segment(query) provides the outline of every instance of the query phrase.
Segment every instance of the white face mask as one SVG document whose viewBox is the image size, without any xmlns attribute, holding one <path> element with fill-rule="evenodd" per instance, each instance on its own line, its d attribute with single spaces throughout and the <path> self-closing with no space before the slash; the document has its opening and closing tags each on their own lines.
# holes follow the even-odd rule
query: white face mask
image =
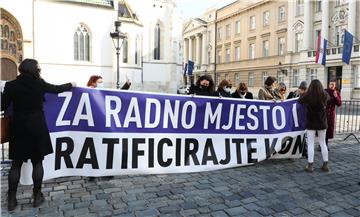
<svg viewBox="0 0 360 217">
<path fill-rule="evenodd" d="M 97 88 L 103 88 L 104 86 L 104 84 L 102 83 L 97 83 Z"/>
<path fill-rule="evenodd" d="M 231 88 L 224 88 L 224 91 L 228 93 L 231 91 Z"/>
</svg>

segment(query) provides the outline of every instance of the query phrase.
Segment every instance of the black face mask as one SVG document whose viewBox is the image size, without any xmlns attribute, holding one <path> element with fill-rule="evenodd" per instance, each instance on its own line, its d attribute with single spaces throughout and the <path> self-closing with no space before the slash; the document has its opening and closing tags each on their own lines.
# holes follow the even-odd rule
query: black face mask
<svg viewBox="0 0 360 217">
<path fill-rule="evenodd" d="M 245 95 L 247 93 L 245 92 L 240 92 L 240 94 Z"/>
<path fill-rule="evenodd" d="M 200 88 L 203 89 L 208 89 L 209 87 L 204 85 L 200 85 Z"/>
</svg>

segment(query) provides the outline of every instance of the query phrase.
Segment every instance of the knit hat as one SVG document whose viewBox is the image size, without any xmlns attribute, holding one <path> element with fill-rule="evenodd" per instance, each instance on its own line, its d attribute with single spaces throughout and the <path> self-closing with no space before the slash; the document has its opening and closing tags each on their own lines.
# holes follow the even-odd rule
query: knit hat
<svg viewBox="0 0 360 217">
<path fill-rule="evenodd" d="M 306 81 L 302 81 L 299 86 L 298 89 L 301 89 L 306 90 L 307 88 L 307 82 Z"/>
</svg>

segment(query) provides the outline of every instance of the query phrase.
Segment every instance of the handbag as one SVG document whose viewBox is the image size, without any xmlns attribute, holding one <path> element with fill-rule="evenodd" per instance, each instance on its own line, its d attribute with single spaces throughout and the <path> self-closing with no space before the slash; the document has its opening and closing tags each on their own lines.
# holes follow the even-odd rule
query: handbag
<svg viewBox="0 0 360 217">
<path fill-rule="evenodd" d="M 10 134 L 10 124 L 11 116 L 7 115 L 3 115 L 5 116 L 1 117 L 1 126 L 0 124 L 1 130 L 1 139 L 0 143 L 2 144 L 8 142 L 9 142 Z"/>
</svg>

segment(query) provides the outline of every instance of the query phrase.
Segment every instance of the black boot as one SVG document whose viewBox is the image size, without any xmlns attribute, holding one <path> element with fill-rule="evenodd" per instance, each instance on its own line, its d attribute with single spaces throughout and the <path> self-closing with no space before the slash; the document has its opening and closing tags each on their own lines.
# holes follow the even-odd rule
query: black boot
<svg viewBox="0 0 360 217">
<path fill-rule="evenodd" d="M 313 167 L 313 163 L 308 163 L 305 168 L 304 170 L 307 172 L 311 172 L 309 173 L 313 172 L 314 168 Z"/>
<path fill-rule="evenodd" d="M 8 191 L 8 211 L 11 211 L 15 209 L 17 205 L 16 192 L 17 191 Z"/>
<path fill-rule="evenodd" d="M 37 207 L 41 205 L 45 200 L 43 193 L 42 194 L 41 189 L 33 189 L 33 195 L 34 199 L 33 203 L 33 207 Z"/>
</svg>

